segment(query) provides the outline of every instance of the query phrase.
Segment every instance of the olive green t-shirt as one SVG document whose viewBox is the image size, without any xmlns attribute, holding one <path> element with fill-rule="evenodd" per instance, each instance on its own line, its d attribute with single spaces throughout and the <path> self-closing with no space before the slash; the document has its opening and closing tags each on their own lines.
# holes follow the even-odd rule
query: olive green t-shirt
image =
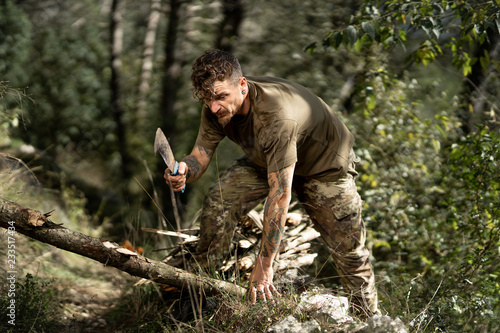
<svg viewBox="0 0 500 333">
<path fill-rule="evenodd" d="M 250 109 L 246 116 L 234 116 L 225 127 L 219 124 L 215 115 L 205 106 L 202 111 L 201 122 L 196 144 L 207 149 L 215 150 L 219 142 L 226 136 L 239 145 L 250 160 L 260 166 L 266 167 L 268 172 L 274 172 L 295 163 L 295 175 L 326 181 L 335 181 L 346 174 L 349 166 L 349 154 L 354 142 L 354 137 L 339 118 L 324 101 L 302 86 L 283 79 L 268 77 L 247 77 L 249 89 Z"/>
</svg>

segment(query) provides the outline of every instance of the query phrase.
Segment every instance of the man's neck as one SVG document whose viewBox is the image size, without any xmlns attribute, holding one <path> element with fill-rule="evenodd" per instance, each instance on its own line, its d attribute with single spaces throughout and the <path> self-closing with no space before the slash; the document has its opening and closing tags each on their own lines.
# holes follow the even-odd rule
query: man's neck
<svg viewBox="0 0 500 333">
<path fill-rule="evenodd" d="M 238 112 L 238 115 L 242 116 L 246 116 L 248 113 L 250 109 L 250 103 L 249 96 L 247 95 L 244 100 L 240 110 L 240 112 Z"/>
</svg>

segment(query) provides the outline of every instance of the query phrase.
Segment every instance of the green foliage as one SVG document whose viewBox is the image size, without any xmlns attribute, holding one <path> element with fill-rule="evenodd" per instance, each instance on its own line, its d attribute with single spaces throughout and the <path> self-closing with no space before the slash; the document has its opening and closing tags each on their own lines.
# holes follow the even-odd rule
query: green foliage
<svg viewBox="0 0 500 333">
<path fill-rule="evenodd" d="M 468 136 L 452 146 L 449 156 L 450 170 L 448 174 L 451 197 L 447 200 L 449 214 L 446 221 L 454 229 L 448 231 L 456 237 L 450 239 L 450 245 L 449 250 L 443 257 L 442 263 L 445 270 L 447 266 L 457 275 L 459 283 L 448 282 L 447 286 L 455 297 L 451 300 L 447 299 L 439 305 L 451 307 L 450 303 L 453 302 L 453 310 L 447 319 L 452 326 L 463 324 L 465 328 L 467 323 L 463 318 L 483 318 L 482 327 L 498 327 L 500 322 L 498 315 L 500 308 L 500 287 L 499 282 L 500 264 L 497 259 L 500 247 L 500 178 L 498 174 L 500 157 L 500 135 L 487 129 L 483 129 Z M 477 324 L 477 320 L 472 322 Z"/>
<path fill-rule="evenodd" d="M 478 327 L 487 331 L 498 326 L 498 312 L 500 308 L 500 298 L 498 280 L 499 266 L 498 259 L 500 228 L 500 206 L 498 169 L 500 137 L 498 133 L 485 129 L 461 138 L 460 123 L 453 115 L 454 98 L 443 104 L 443 109 L 432 118 L 427 118 L 419 100 L 410 101 L 409 96 L 418 96 L 421 88 L 416 80 L 396 79 L 382 69 L 369 72 L 356 101 L 356 112 L 346 121 L 355 133 L 357 152 L 362 160 L 359 165 L 361 194 L 365 201 L 364 214 L 370 230 L 370 245 L 373 249 L 376 270 L 383 302 L 382 308 L 394 316 L 401 316 L 409 323 L 414 331 L 442 331 L 451 332 L 474 331 Z"/>
<path fill-rule="evenodd" d="M 386 71 L 380 69 L 370 73 L 367 77 L 366 87 L 359 95 L 358 106 L 360 110 L 347 120 L 357 139 L 357 152 L 362 160 L 359 166 L 362 195 L 365 201 L 367 220 L 375 231 L 374 244 L 375 249 L 379 248 L 383 256 L 390 247 L 391 257 L 383 263 L 384 267 L 398 270 L 403 261 L 406 269 L 410 267 L 414 269 L 422 267 L 422 249 L 418 247 L 413 248 L 412 238 L 418 235 L 424 235 L 431 244 L 439 244 L 439 235 L 429 234 L 426 229 L 433 223 L 429 218 L 437 199 L 446 191 L 440 184 L 442 162 L 439 157 L 446 142 L 456 137 L 456 127 L 460 125 L 452 116 L 444 112 L 432 119 L 425 119 L 418 101 L 410 102 L 407 96 L 410 90 L 417 90 L 419 85 L 403 80 L 393 80 Z"/>
<path fill-rule="evenodd" d="M 29 49 L 31 45 L 30 36 L 30 29 L 31 25 L 27 17 L 11 0 L 3 1 L 0 5 L 0 60 L 0 98 L 0 147 L 10 143 L 10 129 L 19 125 L 18 117 L 23 103 L 21 96 L 25 96 L 25 93 L 18 88 L 27 83 L 27 78 L 28 74 L 26 68 L 29 56 Z"/>
<path fill-rule="evenodd" d="M 497 133 L 482 130 L 467 137 L 447 150 L 449 169 L 444 178 L 448 188 L 448 196 L 442 199 L 447 211 L 447 218 L 436 225 L 435 232 L 440 232 L 443 236 L 440 252 L 432 264 L 432 275 L 417 282 L 412 281 L 413 290 L 412 295 L 414 301 L 427 304 L 424 309 L 413 318 L 411 325 L 415 328 L 434 327 L 440 331 L 460 332 L 464 331 L 479 332 L 496 332 L 499 326 L 500 296 L 500 287 L 498 283 L 498 276 L 500 269 L 498 258 L 500 230 L 500 200 L 498 194 L 499 183 L 498 168 L 500 137 Z"/>
<path fill-rule="evenodd" d="M 61 9 L 60 15 L 55 19 L 51 26 L 46 26 L 37 33 L 30 56 L 32 62 L 30 76 L 31 84 L 30 91 L 37 104 L 27 108 L 27 118 L 29 122 L 25 131 L 18 133 L 28 142 L 36 142 L 38 147 L 47 147 L 49 152 L 54 156 L 65 148 L 71 148 L 84 157 L 91 150 L 99 148 L 105 143 L 111 141 L 108 135 L 113 128 L 113 124 L 107 120 L 105 111 L 109 106 L 106 79 L 106 55 L 104 47 L 98 39 L 97 27 L 87 25 L 67 27 L 66 21 L 72 19 Z"/>
<path fill-rule="evenodd" d="M 481 55 L 479 59 L 469 54 L 471 45 L 489 43 L 488 31 L 494 34 L 500 33 L 500 4 L 496 1 L 444 1 L 440 0 L 420 1 L 409 1 L 397 0 L 383 1 L 365 0 L 358 16 L 351 17 L 350 24 L 345 28 L 332 31 L 327 33 L 323 41 L 323 46 L 338 48 L 342 45 L 350 46 L 359 49 L 376 43 L 391 47 L 397 44 L 405 46 L 408 34 L 423 31 L 426 35 L 420 37 L 420 46 L 408 56 L 410 60 L 427 65 L 443 54 L 439 43 L 453 37 L 444 45 L 452 51 L 454 65 L 462 70 L 464 76 L 470 75 L 474 62 L 480 60 L 485 67 L 490 61 L 488 54 Z"/>
<path fill-rule="evenodd" d="M 23 104 L 25 101 L 29 100 L 23 91 L 9 87 L 8 82 L 0 82 L 0 147 L 9 145 L 11 143 L 10 134 L 10 130 L 19 126 L 19 118 L 22 110 Z"/>
<path fill-rule="evenodd" d="M 29 49 L 31 45 L 30 35 L 31 31 L 31 24 L 27 16 L 10 0 L 0 3 L 0 60 L 0 81 L 9 81 L 9 85 L 13 87 L 20 87 L 26 84 L 28 75 L 26 66 L 28 63 L 29 53 Z"/>
<path fill-rule="evenodd" d="M 0 315 L 2 319 L 1 324 L 4 332 L 42 332 L 47 331 L 52 328 L 57 317 L 60 311 L 57 299 L 58 292 L 51 285 L 51 283 L 32 276 L 31 274 L 27 274 L 24 281 L 16 281 L 15 286 L 15 295 L 9 297 L 10 289 L 6 285 L 2 284 L 2 290 L 0 298 Z M 6 315 L 9 313 L 7 307 L 11 304 L 11 300 L 15 300 L 15 326 L 8 324 L 6 318 L 10 318 Z"/>
</svg>

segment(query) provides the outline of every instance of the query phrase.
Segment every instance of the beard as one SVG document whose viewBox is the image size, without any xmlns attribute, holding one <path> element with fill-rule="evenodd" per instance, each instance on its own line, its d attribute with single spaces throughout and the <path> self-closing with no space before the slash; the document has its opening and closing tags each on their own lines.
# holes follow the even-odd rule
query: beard
<svg viewBox="0 0 500 333">
<path fill-rule="evenodd" d="M 229 115 L 226 116 L 218 118 L 218 121 L 220 125 L 224 127 L 229 123 L 231 119 Z"/>
<path fill-rule="evenodd" d="M 217 119 L 220 125 L 224 127 L 230 122 L 232 117 L 230 112 L 226 110 L 222 110 L 218 112 L 221 112 L 222 114 L 222 115 L 217 117 Z"/>
</svg>

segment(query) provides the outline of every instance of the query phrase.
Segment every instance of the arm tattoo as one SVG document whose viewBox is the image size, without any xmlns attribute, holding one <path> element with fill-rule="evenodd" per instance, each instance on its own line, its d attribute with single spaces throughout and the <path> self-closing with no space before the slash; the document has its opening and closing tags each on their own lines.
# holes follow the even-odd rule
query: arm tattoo
<svg viewBox="0 0 500 333">
<path fill-rule="evenodd" d="M 195 156 L 189 155 L 182 159 L 183 163 L 184 161 L 188 167 L 188 172 L 186 176 L 186 180 L 189 180 L 189 178 L 194 177 L 196 178 L 200 171 L 200 164 L 198 160 Z"/>
<path fill-rule="evenodd" d="M 188 167 L 188 171 L 186 176 L 186 180 L 188 180 L 192 177 L 196 179 L 204 172 L 204 168 L 196 156 L 192 155 L 188 155 L 181 160 L 186 163 Z M 205 157 L 210 160 L 212 158 L 214 151 L 204 148 L 200 146 L 196 146 L 196 150 L 197 149 L 201 157 Z"/>
<path fill-rule="evenodd" d="M 263 244 L 261 253 L 263 257 L 267 257 L 278 252 L 279 246 L 284 232 L 284 228 L 280 223 L 284 214 L 284 209 L 277 209 L 272 212 L 273 218 L 272 216 L 269 222 L 269 231 L 264 233 L 264 240 L 266 244 Z"/>
<path fill-rule="evenodd" d="M 268 228 L 264 231 L 261 252 L 261 256 L 268 257 L 277 253 L 283 235 L 285 220 L 288 209 L 288 201 L 284 207 L 282 201 L 281 203 L 282 196 L 287 194 L 291 190 L 288 182 L 289 178 L 288 172 L 286 168 L 274 173 L 270 173 L 268 176 L 268 182 L 272 190 L 270 192 L 265 209 L 265 217 L 268 222 Z"/>
<path fill-rule="evenodd" d="M 204 155 L 210 159 L 212 158 L 214 150 L 210 150 L 200 146 L 197 146 L 198 150 L 200 153 L 200 155 Z"/>
</svg>

